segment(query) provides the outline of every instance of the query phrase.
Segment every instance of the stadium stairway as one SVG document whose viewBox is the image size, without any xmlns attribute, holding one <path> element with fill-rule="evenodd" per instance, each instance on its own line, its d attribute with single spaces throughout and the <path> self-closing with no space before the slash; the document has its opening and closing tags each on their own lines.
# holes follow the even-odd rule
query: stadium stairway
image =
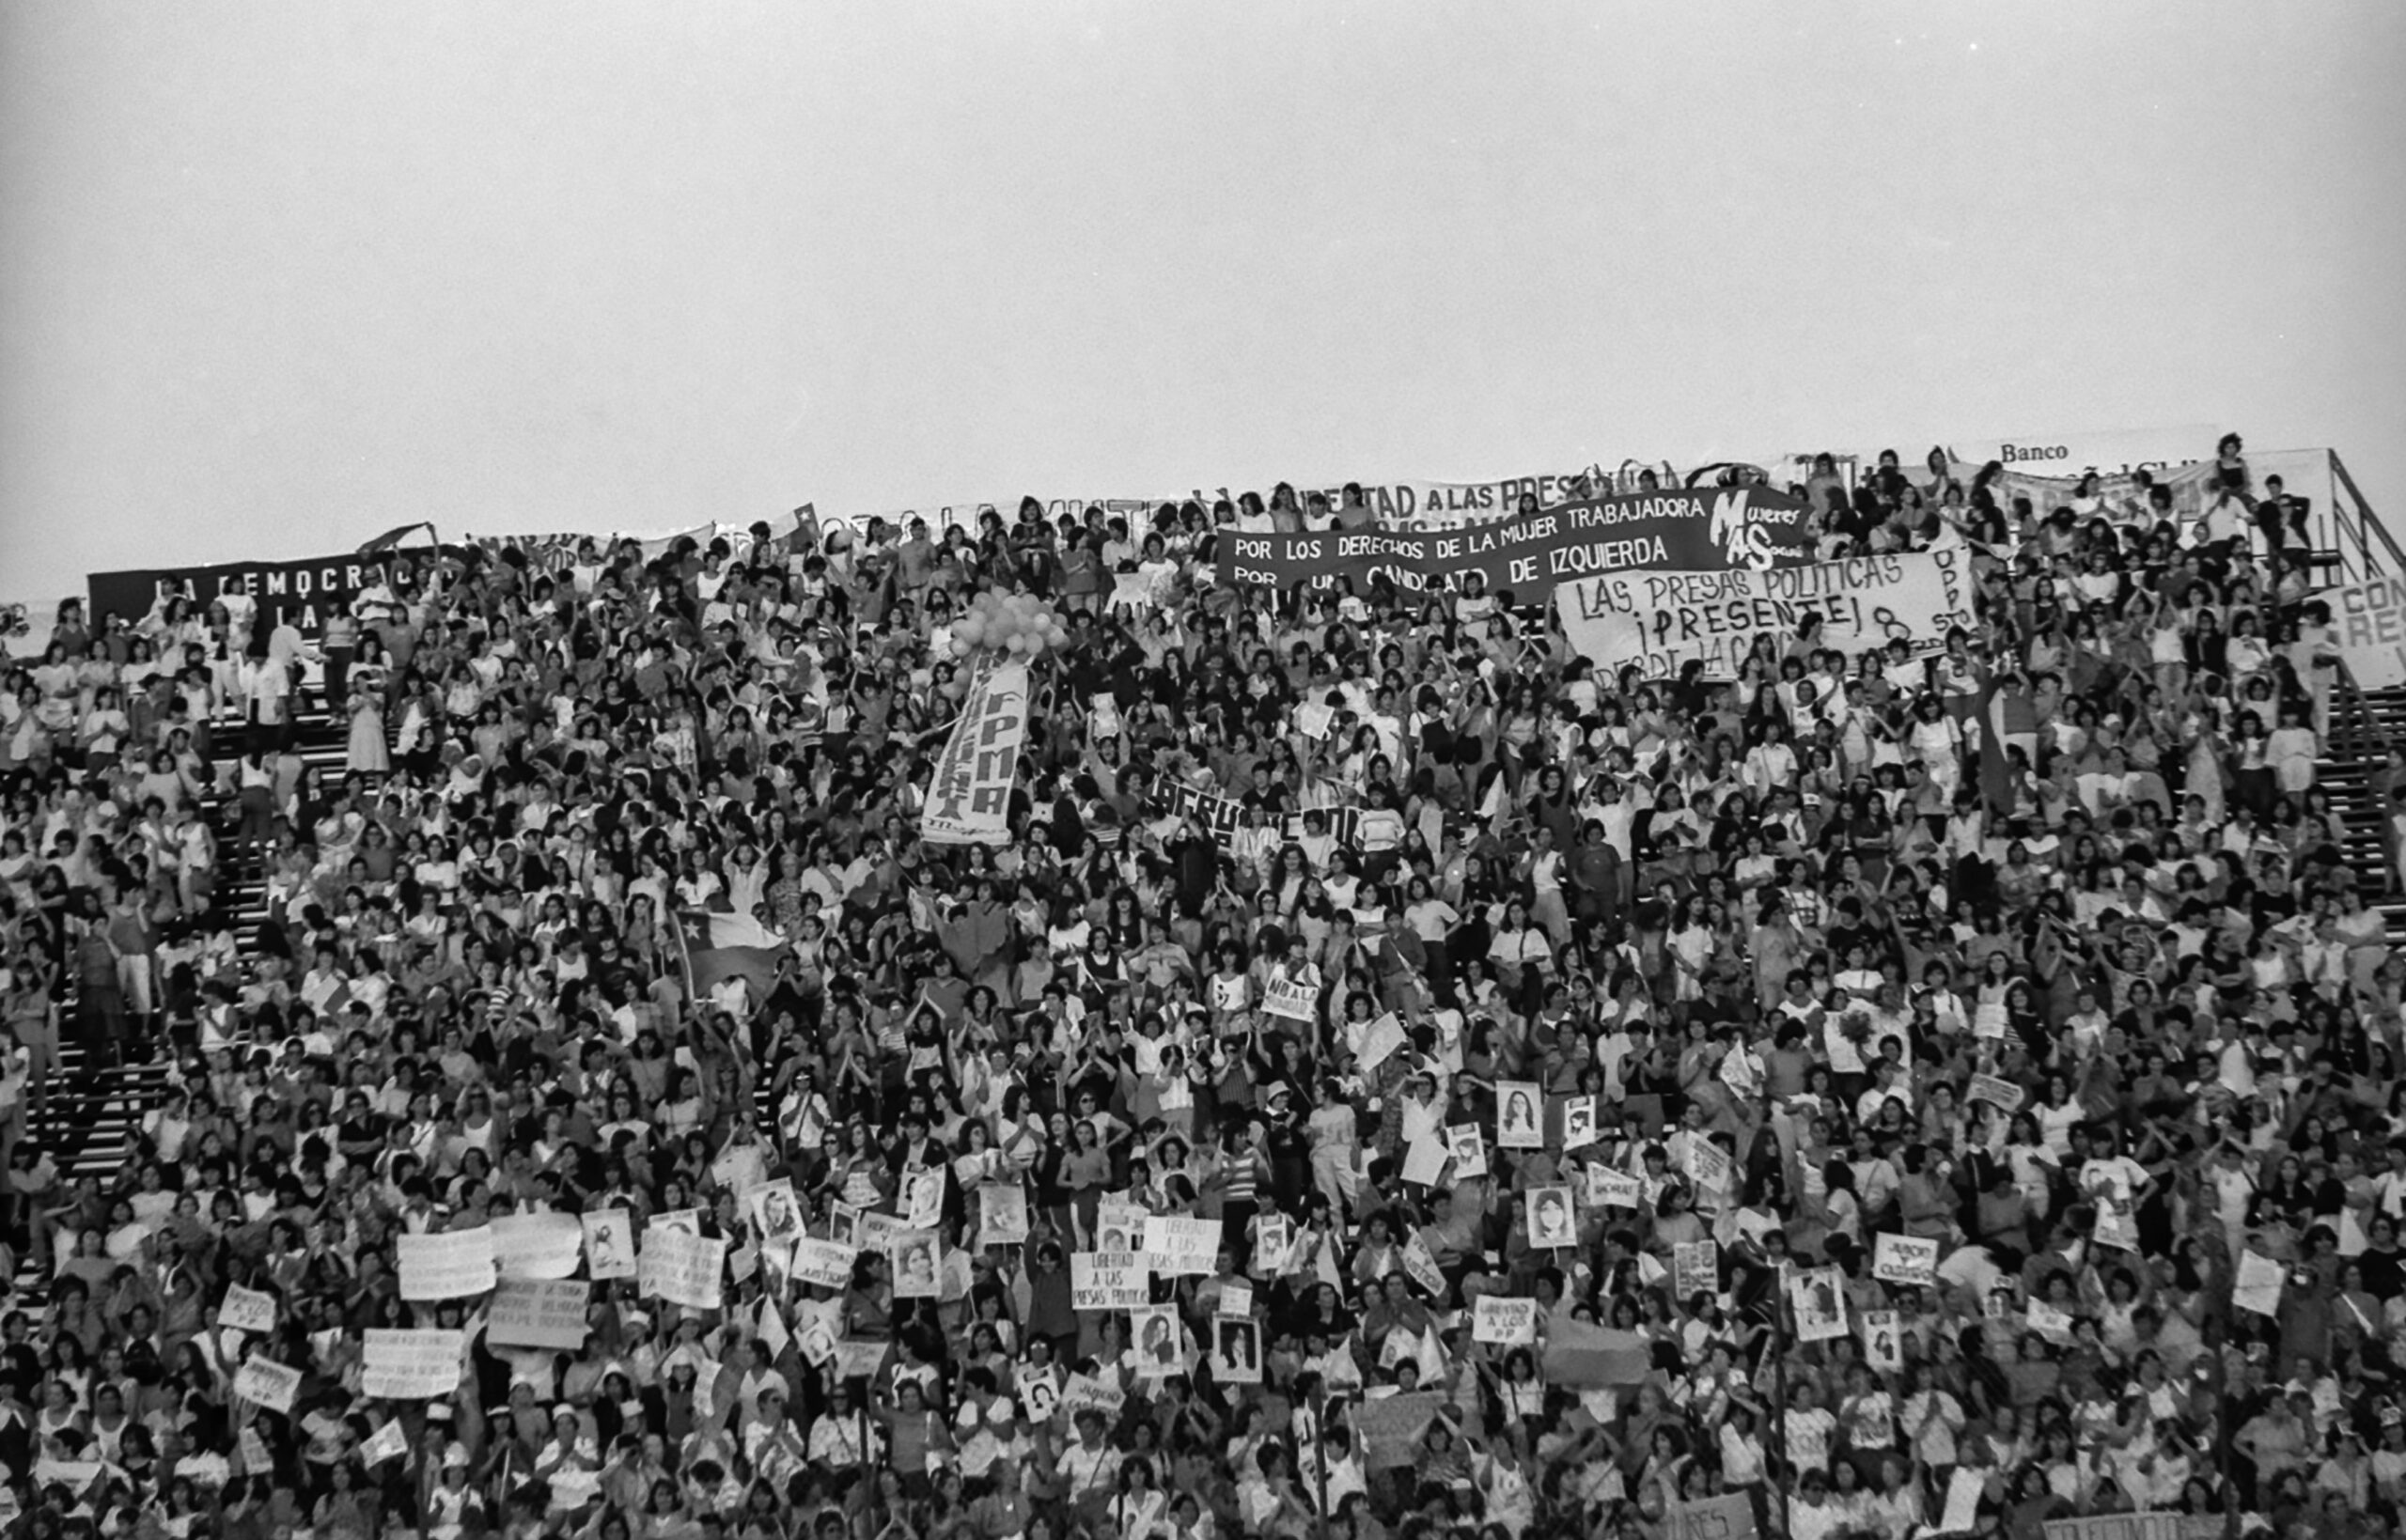
<svg viewBox="0 0 2406 1540">
<path fill-rule="evenodd" d="M 107 1190 L 131 1174 L 144 1119 L 164 1101 L 173 1082 L 172 1065 L 155 1050 L 146 1062 L 94 1068 L 72 1036 L 73 999 L 62 1004 L 63 1037 L 44 1106 L 27 1116 L 26 1136 L 51 1156 L 63 1182 L 92 1176 Z M 223 786 L 212 788 L 202 803 L 219 839 L 219 879 L 213 905 L 233 917 L 238 946 L 247 953 L 255 945 L 258 926 L 267 919 L 264 866 L 258 853 L 241 850 L 233 842 L 239 820 L 239 801 Z M 338 779 L 347 762 L 347 729 L 320 706 L 298 716 L 296 747 L 305 764 Z M 48 1280 L 29 1255 L 20 1258 L 10 1299 L 19 1308 L 39 1309 L 46 1300 Z M 229 766 L 241 753 L 245 728 L 240 718 L 223 717 L 213 723 L 216 762 Z"/>
<path fill-rule="evenodd" d="M 2368 904 L 2383 915 L 2392 945 L 2406 945 L 2406 896 L 2394 893 L 2395 881 L 2384 853 L 2383 832 L 2388 811 L 2375 783 L 2392 746 L 2406 747 L 2406 689 L 2359 691 L 2344 683 L 2334 697 L 2331 733 L 2324 758 L 2317 765 L 2318 785 L 2328 794 L 2338 827 L 2333 831 Z"/>
</svg>

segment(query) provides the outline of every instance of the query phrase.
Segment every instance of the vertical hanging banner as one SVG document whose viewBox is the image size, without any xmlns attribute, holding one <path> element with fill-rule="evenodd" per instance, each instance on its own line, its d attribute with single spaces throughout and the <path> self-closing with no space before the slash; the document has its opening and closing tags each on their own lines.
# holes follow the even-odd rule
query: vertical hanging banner
<svg viewBox="0 0 2406 1540">
<path fill-rule="evenodd" d="M 922 817 L 921 838 L 930 845 L 1005 844 L 1008 842 L 1008 807 L 1029 714 L 1029 670 L 1017 657 L 981 655 L 952 734 L 937 760 Z"/>
<path fill-rule="evenodd" d="M 1976 627 L 1969 552 L 1954 549 L 1851 559 L 1764 571 L 1651 571 L 1613 573 L 1564 583 L 1555 593 L 1564 633 L 1582 655 L 1609 671 L 1634 663 L 1647 678 L 1673 678 L 1690 662 L 1702 662 L 1707 678 L 1732 679 L 1758 636 L 1795 639 L 1812 623 L 1816 644 L 1852 654 L 1903 641 L 1915 658 L 1943 652 L 1948 630 Z"/>
</svg>

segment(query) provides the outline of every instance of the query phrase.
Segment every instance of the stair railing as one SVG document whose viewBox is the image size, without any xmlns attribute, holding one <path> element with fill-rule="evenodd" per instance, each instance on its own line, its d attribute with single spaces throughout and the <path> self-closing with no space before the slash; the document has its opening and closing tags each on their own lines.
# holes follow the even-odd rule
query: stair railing
<svg viewBox="0 0 2406 1540">
<path fill-rule="evenodd" d="M 2331 475 L 2331 506 L 2326 526 L 2345 576 L 2359 581 L 2390 573 L 2406 574 L 2406 554 L 2357 485 L 2336 452 L 2328 452 Z"/>
</svg>

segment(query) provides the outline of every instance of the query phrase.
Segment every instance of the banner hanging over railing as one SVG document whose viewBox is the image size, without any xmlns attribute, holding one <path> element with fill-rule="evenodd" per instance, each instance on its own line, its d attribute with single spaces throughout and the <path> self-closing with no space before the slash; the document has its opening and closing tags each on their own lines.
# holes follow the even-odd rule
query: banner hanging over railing
<svg viewBox="0 0 2406 1540">
<path fill-rule="evenodd" d="M 1218 561 L 1228 581 L 1239 585 L 1283 589 L 1347 578 L 1363 584 L 1383 574 L 1406 590 L 1461 588 L 1476 574 L 1492 594 L 1508 593 L 1518 605 L 1542 606 L 1563 581 L 1606 571 L 1762 569 L 1808 561 L 1813 545 L 1800 499 L 1755 489 L 1660 491 L 1582 501 L 1449 531 L 1345 530 L 1302 535 L 1257 535 L 1223 528 Z"/>
<path fill-rule="evenodd" d="M 1634 663 L 1648 678 L 1672 678 L 1689 662 L 1701 661 L 1710 679 L 1733 679 L 1758 637 L 1769 635 L 1784 643 L 1799 636 L 1809 616 L 1820 620 L 1815 643 L 1851 654 L 1903 640 L 1914 657 L 1942 651 L 1949 629 L 1974 626 L 1974 593 L 1969 552 L 1960 549 L 1827 562 L 1765 571 L 1652 571 L 1614 573 L 1565 583 L 1555 597 L 1566 637 L 1587 658 L 1608 673 Z"/>
</svg>

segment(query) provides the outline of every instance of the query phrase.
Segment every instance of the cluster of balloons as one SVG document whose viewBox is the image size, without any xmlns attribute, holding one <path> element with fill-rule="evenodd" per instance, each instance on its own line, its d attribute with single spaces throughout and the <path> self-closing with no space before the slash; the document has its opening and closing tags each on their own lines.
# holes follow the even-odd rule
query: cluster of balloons
<svg viewBox="0 0 2406 1540">
<path fill-rule="evenodd" d="M 956 657 L 966 658 L 981 648 L 1023 658 L 1034 658 L 1066 646 L 1069 634 L 1060 614 L 1049 601 L 1024 594 L 1002 594 L 990 590 L 977 594 L 965 613 L 953 623 L 951 647 Z"/>
</svg>

